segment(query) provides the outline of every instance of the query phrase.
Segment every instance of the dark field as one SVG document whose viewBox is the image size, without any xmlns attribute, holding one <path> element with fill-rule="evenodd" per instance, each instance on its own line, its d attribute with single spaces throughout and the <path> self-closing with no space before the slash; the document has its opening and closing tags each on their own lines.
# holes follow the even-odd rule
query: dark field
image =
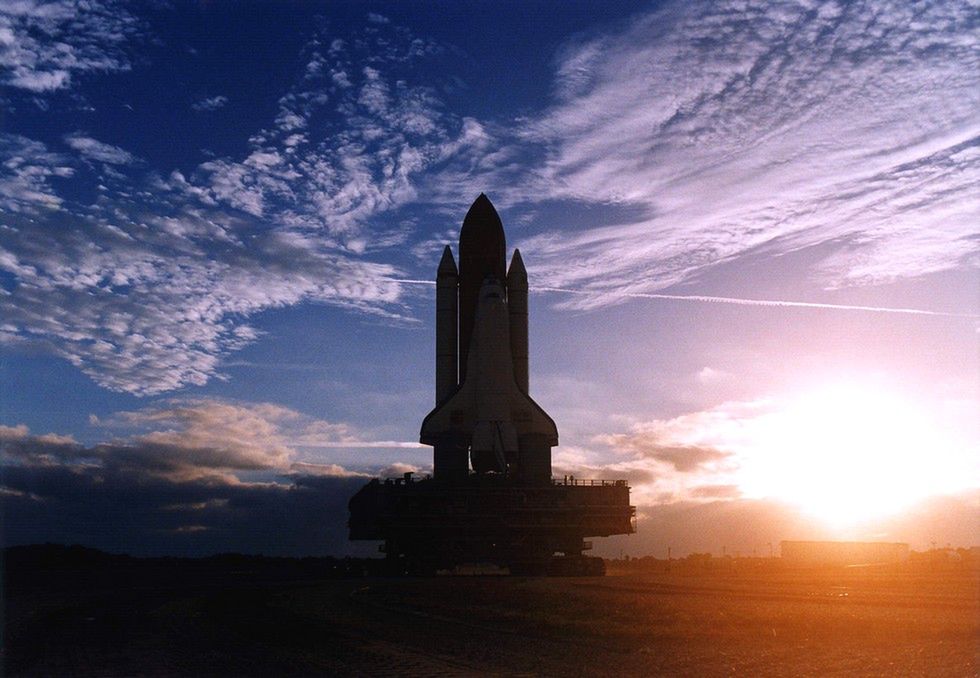
<svg viewBox="0 0 980 678">
<path fill-rule="evenodd" d="M 961 567 L 868 569 L 784 570 L 773 560 L 721 568 L 695 568 L 618 573 L 614 567 L 606 578 L 437 577 L 429 579 L 327 578 L 322 563 L 174 563 L 117 563 L 68 571 L 9 568 L 6 574 L 5 669 L 7 675 L 155 676 L 160 675 L 511 675 L 976 676 L 977 670 L 980 606 L 977 571 Z"/>
</svg>

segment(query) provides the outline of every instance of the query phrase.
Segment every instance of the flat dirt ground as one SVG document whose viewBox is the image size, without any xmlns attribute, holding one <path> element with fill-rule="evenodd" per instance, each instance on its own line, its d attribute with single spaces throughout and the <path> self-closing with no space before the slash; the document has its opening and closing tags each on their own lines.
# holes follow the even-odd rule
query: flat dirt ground
<svg viewBox="0 0 980 678">
<path fill-rule="evenodd" d="M 600 578 L 439 577 L 427 579 L 319 579 L 253 571 L 191 573 L 147 568 L 69 582 L 37 582 L 9 591 L 5 602 L 4 667 L 7 675 L 100 676 L 239 675 L 500 675 L 721 676 L 977 676 L 980 641 L 980 583 L 976 570 L 842 569 L 787 571 L 772 567 L 616 573 Z"/>
</svg>

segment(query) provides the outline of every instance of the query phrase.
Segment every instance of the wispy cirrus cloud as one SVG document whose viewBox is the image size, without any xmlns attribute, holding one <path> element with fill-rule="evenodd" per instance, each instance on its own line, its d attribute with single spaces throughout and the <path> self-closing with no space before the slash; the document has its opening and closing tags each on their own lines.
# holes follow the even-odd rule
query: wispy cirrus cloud
<svg viewBox="0 0 980 678">
<path fill-rule="evenodd" d="M 99 141 L 89 136 L 77 132 L 65 137 L 65 143 L 86 159 L 113 165 L 128 165 L 133 164 L 138 161 L 131 153 L 119 147 Z"/>
<path fill-rule="evenodd" d="M 216 96 L 207 97 L 192 104 L 191 108 L 196 111 L 212 111 L 217 110 L 225 106 L 228 101 L 228 97 L 221 95 L 214 95 Z"/>
<path fill-rule="evenodd" d="M 575 231 L 544 233 L 522 244 L 539 254 L 535 269 L 545 284 L 589 289 L 593 296 L 568 302 L 581 307 L 617 301 L 619 291 L 650 292 L 693 277 L 710 265 L 762 248 L 778 254 L 827 242 L 835 246 L 819 270 L 826 286 L 883 282 L 958 267 L 976 257 L 975 223 L 980 206 L 980 77 L 980 57 L 973 34 L 978 14 L 968 3 L 855 2 L 752 2 L 674 3 L 638 18 L 620 31 L 569 44 L 557 60 L 555 105 L 543 115 L 522 120 L 522 139 L 546 147 L 548 160 L 524 194 L 633 206 L 644 216 Z"/>
<path fill-rule="evenodd" d="M 3 160 L 0 166 L 0 208 L 11 212 L 58 207 L 63 202 L 52 184 L 52 179 L 71 177 L 75 171 L 68 160 L 60 154 L 50 151 L 45 144 L 19 135 L 0 134 L 0 156 Z"/>
<path fill-rule="evenodd" d="M 280 100 L 280 110 L 268 128 L 255 132 L 246 157 L 210 159 L 189 176 L 177 171 L 161 176 L 150 171 L 132 179 L 115 172 L 115 183 L 99 181 L 100 200 L 88 206 L 66 201 L 53 183 L 56 178 L 82 174 L 88 161 L 114 165 L 136 165 L 136 157 L 125 149 L 77 132 L 64 138 L 84 163 L 52 152 L 39 142 L 9 135 L 3 139 L 9 151 L 0 180 L 0 198 L 12 213 L 6 216 L 0 267 L 13 277 L 0 298 L 5 320 L 0 341 L 33 343 L 65 358 L 107 388 L 147 396 L 190 385 L 202 385 L 219 373 L 221 359 L 259 336 L 246 319 L 263 310 L 316 300 L 404 322 L 396 267 L 363 259 L 365 253 L 402 244 L 409 234 L 403 225 L 369 229 L 369 220 L 413 198 L 412 176 L 461 142 L 453 133 L 454 119 L 441 113 L 428 90 L 384 74 L 382 69 L 408 63 L 427 50 L 403 34 L 400 40 L 380 40 L 384 49 L 360 43 L 356 51 L 335 40 L 328 50 L 312 47 L 295 86 Z M 350 73 L 351 87 L 323 88 L 332 71 Z M 43 211 L 58 206 L 58 214 Z"/>
<path fill-rule="evenodd" d="M 114 203 L 111 222 L 100 209 L 86 209 L 75 215 L 61 210 L 54 218 L 30 221 L 11 215 L 5 221 L 1 267 L 14 276 L 15 282 L 0 299 L 5 323 L 0 338 L 12 342 L 31 342 L 67 359 L 105 387 L 141 395 L 160 393 L 189 384 L 204 384 L 217 373 L 222 357 L 256 339 L 257 331 L 244 319 L 264 309 L 282 307 L 308 298 L 372 313 L 383 313 L 398 302 L 398 285 L 387 281 L 395 268 L 345 257 L 319 241 L 269 229 L 255 222 L 211 209 L 159 204 L 156 213 L 146 214 L 130 203 Z"/>
<path fill-rule="evenodd" d="M 100 0 L 81 3 L 64 0 L 43 1 L 33 0 L 14 0 L 0 5 L 0 81 L 7 86 L 36 93 L 43 93 L 70 87 L 74 76 L 94 72 L 107 72 L 129 70 L 131 63 L 124 45 L 140 33 L 140 24 L 124 4 L 110 0 Z"/>
<path fill-rule="evenodd" d="M 220 374 L 222 359 L 259 336 L 249 320 L 262 311 L 316 300 L 403 321 L 415 315 L 403 302 L 401 280 L 418 278 L 378 259 L 400 247 L 427 257 L 452 235 L 424 233 L 398 210 L 409 206 L 456 217 L 476 193 L 493 186 L 502 206 L 523 205 L 530 213 L 552 200 L 622 208 L 601 223 L 539 232 L 518 242 L 532 256 L 532 284 L 569 293 L 565 306 L 590 307 L 651 294 L 754 251 L 776 255 L 820 244 L 827 248 L 819 272 L 827 286 L 872 283 L 968 265 L 976 254 L 978 58 L 969 34 L 974 11 L 955 3 L 877 4 L 853 3 L 675 3 L 641 16 L 615 31 L 568 44 L 557 57 L 553 104 L 510 123 L 453 114 L 418 65 L 446 49 L 399 26 L 380 23 L 343 38 L 320 32 L 306 45 L 295 80 L 280 96 L 276 113 L 255 131 L 242 154 L 213 157 L 191 170 L 145 169 L 127 149 L 76 131 L 63 139 L 77 156 L 18 135 L 1 137 L 0 205 L 5 215 L 0 264 L 5 273 L 0 340 L 31 342 L 69 360 L 106 388 L 146 395 L 204 383 Z M 36 53 L 47 54 L 57 40 L 92 57 L 70 63 L 18 57 L 7 84 L 26 72 L 64 88 L 75 72 L 128 69 L 123 46 L 139 27 L 124 11 L 110 40 L 106 4 L 24 3 L 6 6 L 0 29 L 4 50 L 37 41 Z M 102 163 L 95 202 L 81 205 L 58 185 L 66 178 L 91 178 L 93 162 Z M 710 302 L 749 303 L 729 296 L 681 296 Z M 219 95 L 198 103 L 217 107 Z"/>
<path fill-rule="evenodd" d="M 340 247 L 355 253 L 404 243 L 409 233 L 381 226 L 377 217 L 410 203 L 428 199 L 419 188 L 426 174 L 479 147 L 483 139 L 477 121 L 457 117 L 446 111 L 432 88 L 406 77 L 405 66 L 439 50 L 435 45 L 396 31 L 375 43 L 331 41 L 328 48 L 316 41 L 310 48 L 304 73 L 294 87 L 279 100 L 279 111 L 272 125 L 252 135 L 249 154 L 242 159 L 221 158 L 202 164 L 197 181 L 208 187 L 217 200 L 256 216 L 281 222 L 294 232 L 333 240 Z"/>
</svg>

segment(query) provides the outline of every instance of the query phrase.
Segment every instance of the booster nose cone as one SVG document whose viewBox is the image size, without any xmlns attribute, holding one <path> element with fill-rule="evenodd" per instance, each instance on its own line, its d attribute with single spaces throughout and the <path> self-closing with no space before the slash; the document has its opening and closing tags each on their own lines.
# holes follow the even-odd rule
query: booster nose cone
<svg viewBox="0 0 980 678">
<path fill-rule="evenodd" d="M 457 268 L 450 246 L 446 244 L 437 271 L 437 277 L 444 277 L 449 276 L 456 277 L 458 274 Z"/>
<path fill-rule="evenodd" d="M 528 278 L 526 269 L 519 249 L 515 249 L 512 258 L 510 267 L 508 271 L 506 281 L 509 289 L 521 287 L 526 289 L 528 285 Z"/>
</svg>

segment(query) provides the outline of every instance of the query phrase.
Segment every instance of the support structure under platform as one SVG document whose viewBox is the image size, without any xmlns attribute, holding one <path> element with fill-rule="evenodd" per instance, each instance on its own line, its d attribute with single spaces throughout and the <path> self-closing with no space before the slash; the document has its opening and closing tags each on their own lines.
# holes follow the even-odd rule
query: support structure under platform
<svg viewBox="0 0 980 678">
<path fill-rule="evenodd" d="M 471 476 L 463 483 L 440 482 L 430 478 L 413 481 L 410 473 L 400 479 L 370 482 L 351 499 L 350 539 L 384 540 L 383 549 L 393 566 L 393 572 L 428 573 L 466 563 L 489 563 L 509 568 L 512 574 L 603 575 L 603 560 L 586 556 L 592 544 L 586 539 L 634 532 L 635 508 L 629 505 L 629 488 L 625 481 L 558 481 L 544 485 L 518 486 L 504 478 Z"/>
</svg>

